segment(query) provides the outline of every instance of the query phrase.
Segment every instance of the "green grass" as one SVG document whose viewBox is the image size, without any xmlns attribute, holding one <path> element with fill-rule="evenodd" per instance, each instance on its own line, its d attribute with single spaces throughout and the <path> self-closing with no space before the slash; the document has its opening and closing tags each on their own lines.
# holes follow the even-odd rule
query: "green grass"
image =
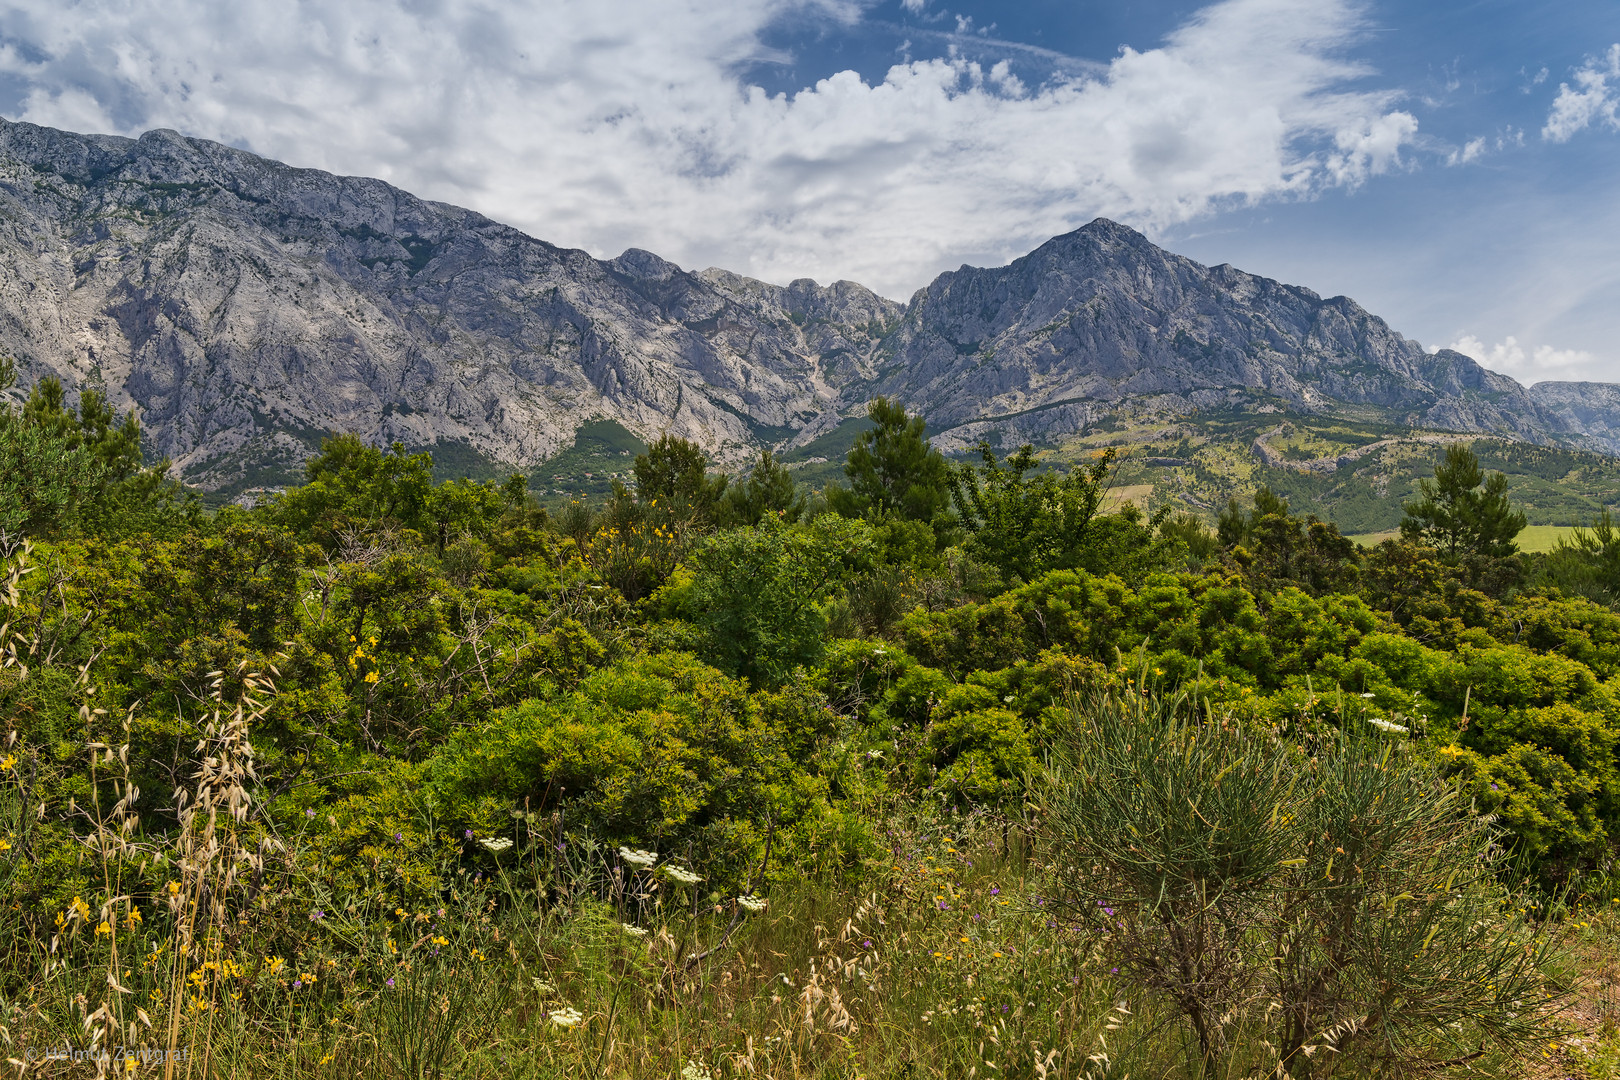
<svg viewBox="0 0 1620 1080">
<path fill-rule="evenodd" d="M 1571 537 L 1576 531 L 1576 526 L 1530 525 L 1518 535 L 1517 541 L 1521 549 L 1528 552 L 1544 552 L 1553 550 L 1561 540 Z"/>
<path fill-rule="evenodd" d="M 1553 550 L 1560 540 L 1570 537 L 1577 530 L 1577 526 L 1529 525 L 1516 538 L 1521 550 L 1527 552 L 1545 552 Z M 1399 529 L 1390 529 L 1376 532 L 1349 534 L 1348 538 L 1363 547 L 1373 547 L 1385 540 L 1399 538 Z"/>
<path fill-rule="evenodd" d="M 869 418 L 863 416 L 844 420 L 836 427 L 801 447 L 786 450 L 779 455 L 779 460 L 793 470 L 794 479 L 802 490 L 821 491 L 831 482 L 844 482 L 844 465 L 849 451 L 859 434 L 876 426 Z"/>
<path fill-rule="evenodd" d="M 445 440 L 429 445 L 410 447 L 413 452 L 428 451 L 432 457 L 434 482 L 467 479 L 478 481 L 503 481 L 515 471 L 522 471 L 495 461 L 473 447 L 466 440 Z"/>
<path fill-rule="evenodd" d="M 186 1000 L 176 1042 L 218 1076 L 426 1078 L 444 1076 L 651 1079 L 771 1076 L 786 1080 L 848 1080 L 862 1076 L 946 1080 L 973 1075 L 1039 1076 L 1035 1063 L 1080 1062 L 1103 1052 L 1134 1077 L 1181 1076 L 1188 1049 L 1151 1002 L 1134 1002 L 1123 1012 L 1124 988 L 1087 935 L 1072 933 L 1044 904 L 1052 871 L 1031 857 L 1020 832 L 984 818 L 878 803 L 863 807 L 883 821 L 888 848 L 868 852 L 859 867 L 793 865 L 773 869 L 764 912 L 740 912 L 728 893 L 698 894 L 646 872 L 622 883 L 611 875 L 612 853 L 572 833 L 561 846 L 544 822 L 484 880 L 457 876 L 431 901 L 333 895 L 311 852 L 293 836 L 293 877 L 274 883 L 256 907 L 231 917 L 229 939 L 212 929 L 180 981 L 171 962 L 178 942 L 160 903 L 149 900 L 147 922 L 122 921 L 119 943 L 130 1012 L 139 1003 L 155 1020 L 139 1037 L 148 1056 L 165 1046 L 168 1000 Z M 0 1004 L 17 1046 L 84 1045 L 81 1000 L 102 1001 L 112 960 L 108 941 L 81 918 L 69 922 L 54 953 L 41 935 L 7 934 L 7 971 L 30 974 Z M 138 1076 L 162 1076 L 161 1066 L 141 1064 Z M 578 1019 L 567 1028 L 550 1019 L 567 1011 Z M 324 917 L 303 917 L 313 903 Z"/>
</svg>

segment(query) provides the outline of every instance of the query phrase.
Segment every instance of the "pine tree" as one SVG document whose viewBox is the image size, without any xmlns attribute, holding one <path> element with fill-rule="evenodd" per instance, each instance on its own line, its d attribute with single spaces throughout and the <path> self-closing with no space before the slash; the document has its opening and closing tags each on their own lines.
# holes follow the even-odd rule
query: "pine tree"
<svg viewBox="0 0 1620 1080">
<path fill-rule="evenodd" d="M 1420 480 L 1421 499 L 1404 505 L 1401 532 L 1409 542 L 1428 542 L 1449 556 L 1473 554 L 1497 557 L 1513 555 L 1517 550 L 1515 538 L 1528 522 L 1524 514 L 1514 509 L 1507 495 L 1507 478 L 1499 472 L 1486 475 L 1472 450 L 1460 444 L 1453 444 L 1435 470 L 1435 478 Z"/>
<path fill-rule="evenodd" d="M 682 507 L 695 518 L 706 523 L 712 521 L 717 504 L 723 495 L 729 479 L 725 475 L 711 476 L 707 473 L 708 459 L 701 447 L 691 441 L 664 434 L 635 459 L 633 467 L 637 500 L 649 504 L 656 500 Z"/>
<path fill-rule="evenodd" d="M 860 434 L 848 455 L 845 471 L 850 487 L 832 489 L 827 493 L 832 509 L 846 517 L 893 515 L 912 521 L 932 522 L 949 514 L 948 466 L 941 454 L 929 445 L 925 436 L 926 424 L 922 418 L 909 416 L 901 405 L 880 396 L 872 400 L 867 413 L 877 426 Z"/>
<path fill-rule="evenodd" d="M 796 522 L 806 509 L 806 498 L 798 492 L 792 475 L 767 448 L 761 450 L 759 458 L 746 480 L 735 483 L 728 489 L 721 511 L 723 524 L 757 525 L 767 512 L 781 514 L 787 522 Z"/>
</svg>

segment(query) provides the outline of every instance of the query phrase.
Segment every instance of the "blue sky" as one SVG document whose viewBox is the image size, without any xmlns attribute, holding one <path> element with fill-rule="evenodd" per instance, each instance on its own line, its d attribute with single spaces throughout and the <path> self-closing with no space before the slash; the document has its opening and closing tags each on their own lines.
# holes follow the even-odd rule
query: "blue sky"
<svg viewBox="0 0 1620 1080">
<path fill-rule="evenodd" d="M 1209 264 L 1225 262 L 1331 294 L 1349 294 L 1425 345 L 1466 344 L 1473 355 L 1521 378 L 1620 378 L 1620 132 L 1597 116 L 1577 132 L 1543 134 L 1561 90 L 1583 69 L 1603 71 L 1606 50 L 1620 39 L 1620 4 L 1575 1 L 1548 5 L 1485 0 L 1471 3 L 1382 3 L 1363 6 L 1363 26 L 1345 37 L 1344 55 L 1365 64 L 1364 86 L 1394 91 L 1419 125 L 1401 166 L 1357 187 L 1227 209 L 1156 231 L 1154 238 L 1173 250 Z M 787 91 L 848 67 L 878 81 L 896 58 L 957 47 L 987 66 L 1006 58 L 1027 83 L 1070 72 L 1095 73 L 1125 46 L 1148 50 L 1209 6 L 1162 0 L 1127 2 L 930 3 L 907 5 L 892 1 L 866 9 L 857 25 L 787 18 L 769 37 L 788 57 L 757 64 L 749 74 L 771 89 Z M 1611 74 L 1607 85 L 1620 92 L 1620 77 Z"/>
<path fill-rule="evenodd" d="M 1454 345 L 1516 378 L 1620 378 L 1620 6 L 1611 2 L 1408 4 L 1330 0 L 1001 4 L 931 0 L 562 0 L 495 5 L 464 0 L 332 0 L 224 5 L 202 0 L 81 0 L 0 6 L 0 115 L 79 130 L 135 134 L 158 125 L 231 143 L 295 164 L 382 177 L 422 195 L 473 207 L 546 239 L 607 255 L 644 246 L 689 267 L 719 265 L 772 280 L 854 278 L 901 300 L 943 268 L 1001 263 L 1100 214 L 1128 222 L 1184 255 L 1350 296 L 1428 346 Z"/>
</svg>

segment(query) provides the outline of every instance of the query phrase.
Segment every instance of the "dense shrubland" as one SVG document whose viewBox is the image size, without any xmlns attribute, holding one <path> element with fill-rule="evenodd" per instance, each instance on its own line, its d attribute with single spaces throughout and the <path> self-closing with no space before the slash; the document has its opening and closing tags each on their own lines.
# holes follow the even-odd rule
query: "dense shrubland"
<svg viewBox="0 0 1620 1080">
<path fill-rule="evenodd" d="M 1265 489 L 1215 521 L 1103 506 L 1112 459 L 1049 471 L 1028 450 L 953 464 L 927 448 L 921 422 L 880 399 L 838 486 L 805 492 L 768 452 L 740 477 L 718 475 L 692 444 L 661 438 L 605 503 L 542 509 L 519 476 L 507 483 L 433 482 L 429 457 L 335 436 L 296 487 L 254 508 L 207 512 L 139 460 L 139 431 L 89 394 L 75 411 L 47 384 L 0 420 L 0 560 L 4 961 L 0 1032 L 27 1075 L 85 1067 L 37 1059 L 47 1047 L 137 1046 L 127 1071 L 190 1074 L 772 1076 L 1410 1075 L 1453 1066 L 1513 1074 L 1515 1059 L 1543 1054 L 1563 987 L 1552 943 L 1567 904 L 1607 893 L 1620 821 L 1620 622 L 1615 531 L 1607 519 L 1548 557 L 1513 551 L 1517 521 L 1500 488 L 1460 451 L 1449 456 L 1397 540 L 1365 552 Z"/>
</svg>

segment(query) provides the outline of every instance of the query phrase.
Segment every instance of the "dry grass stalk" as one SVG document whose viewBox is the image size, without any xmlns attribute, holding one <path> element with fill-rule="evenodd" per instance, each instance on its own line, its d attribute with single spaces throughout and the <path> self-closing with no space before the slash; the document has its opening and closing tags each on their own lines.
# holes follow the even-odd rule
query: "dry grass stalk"
<svg viewBox="0 0 1620 1080">
<path fill-rule="evenodd" d="M 167 999 L 169 1009 L 165 1080 L 173 1080 L 183 1015 L 202 1018 L 202 1071 L 207 1075 L 211 1046 L 210 1036 L 228 966 L 217 959 L 233 920 L 233 898 L 243 870 L 262 877 L 264 851 L 246 842 L 245 829 L 252 806 L 251 786 L 257 782 L 250 730 L 266 713 L 275 688 L 269 676 L 248 671 L 245 661 L 232 676 L 240 684 L 235 700 L 227 709 L 225 672 L 210 672 L 214 703 L 196 747 L 199 763 L 192 790 L 177 789 L 175 793 L 179 830 L 175 851 L 179 880 L 169 885 L 170 905 L 176 917 Z"/>
</svg>

